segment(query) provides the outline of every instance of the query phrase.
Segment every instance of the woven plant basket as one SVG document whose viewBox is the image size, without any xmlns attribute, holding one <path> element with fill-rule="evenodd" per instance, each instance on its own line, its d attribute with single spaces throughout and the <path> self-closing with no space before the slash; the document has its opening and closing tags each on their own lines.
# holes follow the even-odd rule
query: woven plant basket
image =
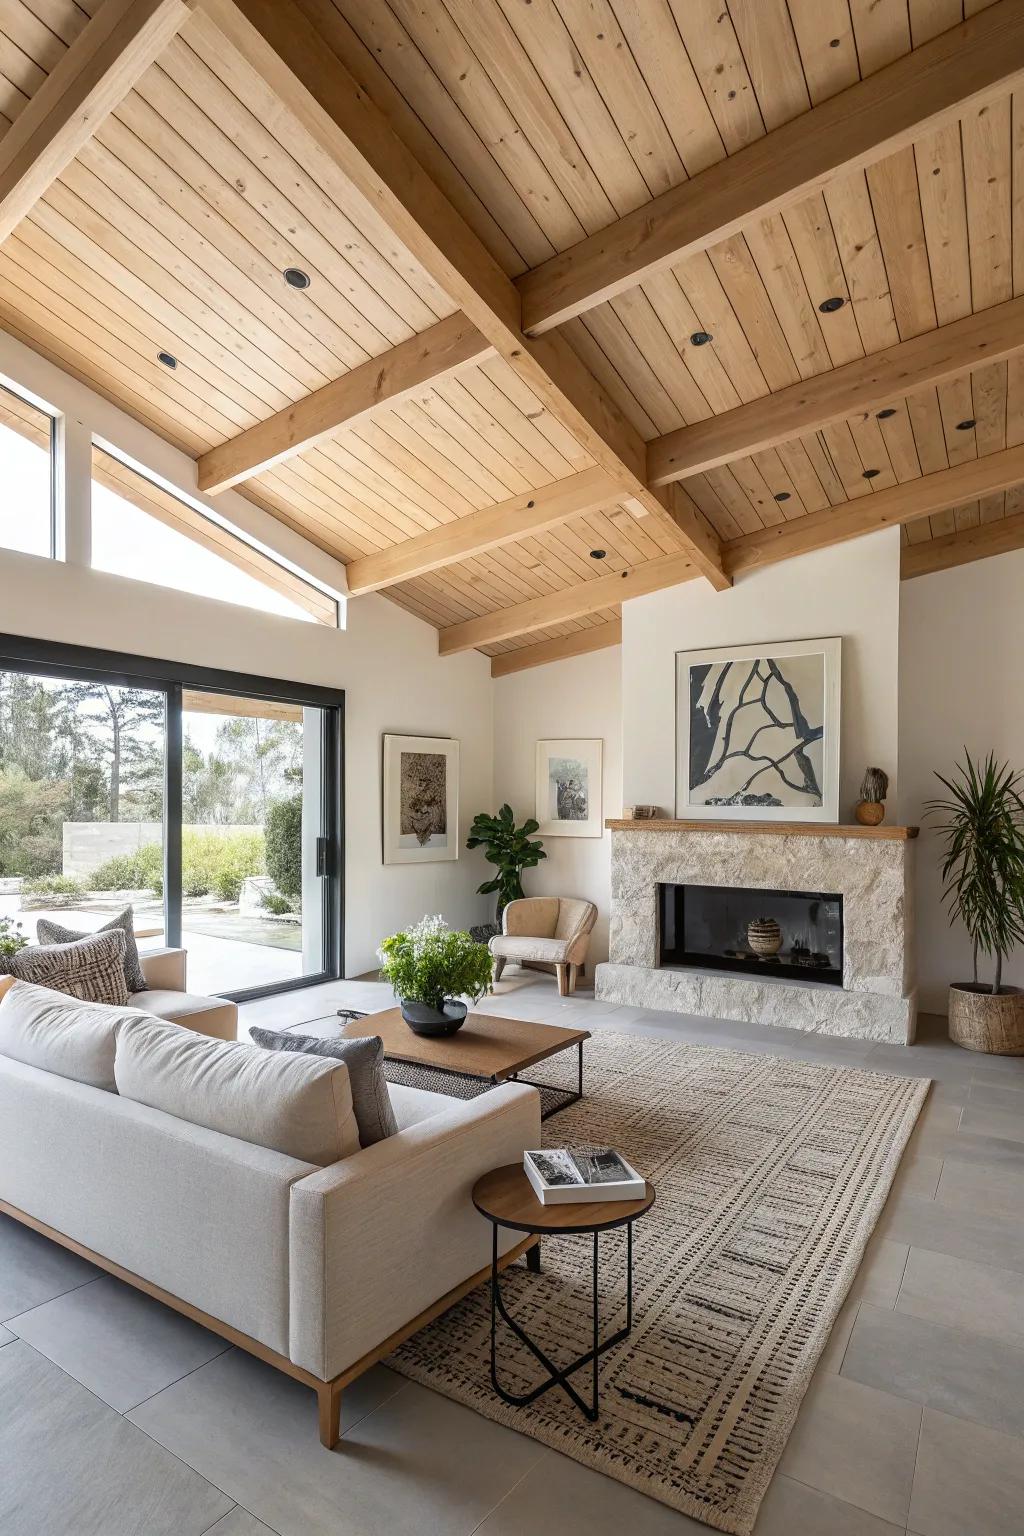
<svg viewBox="0 0 1024 1536">
<path fill-rule="evenodd" d="M 968 1050 L 1001 1055 L 1024 1055 L 1024 989 L 1006 988 L 996 995 L 981 987 L 977 988 L 971 983 L 951 984 L 949 995 L 949 1035 L 954 1042 Z"/>
</svg>

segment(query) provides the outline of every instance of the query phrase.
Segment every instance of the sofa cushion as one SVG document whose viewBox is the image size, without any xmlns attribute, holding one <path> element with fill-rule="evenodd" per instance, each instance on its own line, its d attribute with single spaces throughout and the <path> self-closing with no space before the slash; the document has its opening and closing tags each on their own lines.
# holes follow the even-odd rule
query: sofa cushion
<svg viewBox="0 0 1024 1536">
<path fill-rule="evenodd" d="M 134 929 L 132 906 L 128 906 L 100 928 L 92 931 L 77 931 L 46 918 L 39 918 L 36 929 L 39 945 L 65 945 L 91 937 L 95 933 L 122 931 L 125 935 L 124 975 L 128 994 L 145 991 L 146 981 L 142 969 Z"/>
<path fill-rule="evenodd" d="M 114 1072 L 116 1027 L 122 1020 L 137 1017 L 128 1010 L 78 1002 L 61 993 L 16 979 L 0 1001 L 0 1054 L 50 1073 L 111 1092 L 117 1092 Z"/>
<path fill-rule="evenodd" d="M 395 1134 L 398 1128 L 383 1070 L 384 1050 L 381 1037 L 349 1038 L 338 1036 L 327 1038 L 250 1028 L 250 1038 L 257 1046 L 274 1051 L 299 1052 L 344 1062 L 348 1069 L 353 1104 L 361 1146 L 366 1147 Z"/>
<path fill-rule="evenodd" d="M 402 1131 L 436 1116 L 450 1113 L 453 1107 L 451 1096 L 403 1084 L 391 1083 L 388 1088 L 398 1128 Z"/>
<path fill-rule="evenodd" d="M 171 1021 L 215 1038 L 234 1040 L 237 1033 L 238 1008 L 235 1003 L 223 998 L 190 993 L 169 989 L 149 989 L 132 995 L 131 1006 L 159 1019 Z"/>
<path fill-rule="evenodd" d="M 548 938 L 502 935 L 497 935 L 490 940 L 490 948 L 493 955 L 509 960 L 523 960 L 555 964 L 564 963 L 568 946 L 564 940 Z"/>
<path fill-rule="evenodd" d="M 115 1080 L 119 1094 L 187 1121 L 312 1164 L 326 1166 L 360 1149 L 347 1068 L 341 1063 L 300 1054 L 270 1052 L 245 1044 L 208 1038 L 170 1023 L 139 1016 L 121 1022 L 116 1035 Z"/>
<path fill-rule="evenodd" d="M 51 946 L 29 946 L 4 960 L 4 969 L 18 979 L 61 992 L 80 1000 L 124 1007 L 130 1000 L 125 980 L 124 963 L 126 936 L 122 930 L 113 930 L 70 943 Z"/>
</svg>

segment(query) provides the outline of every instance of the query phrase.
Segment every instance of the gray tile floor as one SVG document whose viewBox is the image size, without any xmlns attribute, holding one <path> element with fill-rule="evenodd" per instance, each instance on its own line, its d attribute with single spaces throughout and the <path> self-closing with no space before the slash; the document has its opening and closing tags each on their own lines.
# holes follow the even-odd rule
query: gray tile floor
<svg viewBox="0 0 1024 1536">
<path fill-rule="evenodd" d="M 313 1396 L 300 1386 L 11 1221 L 0 1220 L 0 1531 L 9 1536 L 343 1536 L 599 1536 L 684 1536 L 707 1528 L 379 1367 L 344 1394 L 343 1445 L 333 1454 L 318 1446 Z M 1018 1536 L 1024 1531 L 1024 1061 L 961 1053 L 933 1029 L 913 1050 L 601 1005 L 586 994 L 560 1001 L 549 979 L 512 971 L 485 1007 L 498 1013 L 729 1045 L 736 1048 L 928 1076 L 935 1082 L 860 1272 L 834 1329 L 757 1523 L 756 1536 Z M 247 1006 L 243 1022 L 295 1028 L 342 1007 L 387 1007 L 390 996 L 374 982 L 336 983 Z"/>
</svg>

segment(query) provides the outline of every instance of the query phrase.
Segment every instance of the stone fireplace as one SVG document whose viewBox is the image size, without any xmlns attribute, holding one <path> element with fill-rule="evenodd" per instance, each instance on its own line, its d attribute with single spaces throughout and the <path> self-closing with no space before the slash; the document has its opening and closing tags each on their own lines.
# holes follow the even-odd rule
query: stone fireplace
<svg viewBox="0 0 1024 1536">
<path fill-rule="evenodd" d="M 750 822 L 612 821 L 612 904 L 609 961 L 596 969 L 596 996 L 610 1002 L 903 1043 L 913 1040 L 915 1009 L 911 923 L 913 828 Z M 752 921 L 773 918 L 782 934 L 775 954 L 758 953 L 748 936 Z"/>
</svg>

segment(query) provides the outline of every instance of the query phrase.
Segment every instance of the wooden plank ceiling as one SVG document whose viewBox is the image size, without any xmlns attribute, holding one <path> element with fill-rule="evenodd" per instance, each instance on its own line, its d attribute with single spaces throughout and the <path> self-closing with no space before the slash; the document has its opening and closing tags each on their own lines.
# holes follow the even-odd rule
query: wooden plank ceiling
<svg viewBox="0 0 1024 1536">
<path fill-rule="evenodd" d="M 443 652 L 476 643 L 504 670 L 617 640 L 620 596 L 723 569 L 727 574 L 891 521 L 901 522 L 907 576 L 1020 544 L 1024 532 L 1024 371 L 1024 76 L 1024 29 L 1018 0 L 945 0 L 301 0 L 277 6 L 316 27 L 325 77 L 340 63 L 420 165 L 428 199 L 410 184 L 409 207 L 446 198 L 463 269 L 475 261 L 501 308 L 507 288 L 546 335 L 511 352 L 438 279 L 439 266 L 336 154 L 301 99 L 273 86 L 226 23 L 225 0 L 199 2 L 158 50 L 0 245 L 0 324 L 201 460 L 200 483 L 231 484 L 244 464 L 243 493 L 353 568 L 353 590 L 378 590 L 442 630 Z M 691 233 L 686 257 L 625 275 L 610 298 L 578 305 L 553 329 L 549 319 L 579 273 L 623 271 L 637 259 L 628 218 L 661 198 L 645 230 L 657 232 L 691 179 L 717 174 L 723 230 L 743 189 L 743 152 L 780 129 L 831 146 L 863 130 L 803 133 L 799 120 L 960 25 L 995 27 L 998 16 L 1017 26 L 1016 51 L 991 31 L 1003 76 L 981 93 L 965 65 L 961 103 L 884 155 L 820 180 L 822 189 L 746 220 L 712 243 Z M 9 129 L 101 8 L 100 0 L 5 0 L 0 12 L 0 130 Z M 603 426 L 596 441 L 561 404 L 581 394 Z M 647 442 L 649 473 L 638 497 L 630 453 Z M 960 58 L 987 70 L 983 33 Z M 239 5 L 258 28 L 266 3 Z M 727 161 L 740 169 L 730 185 L 713 169 Z M 288 268 L 308 274 L 308 288 L 285 283 Z"/>
</svg>

